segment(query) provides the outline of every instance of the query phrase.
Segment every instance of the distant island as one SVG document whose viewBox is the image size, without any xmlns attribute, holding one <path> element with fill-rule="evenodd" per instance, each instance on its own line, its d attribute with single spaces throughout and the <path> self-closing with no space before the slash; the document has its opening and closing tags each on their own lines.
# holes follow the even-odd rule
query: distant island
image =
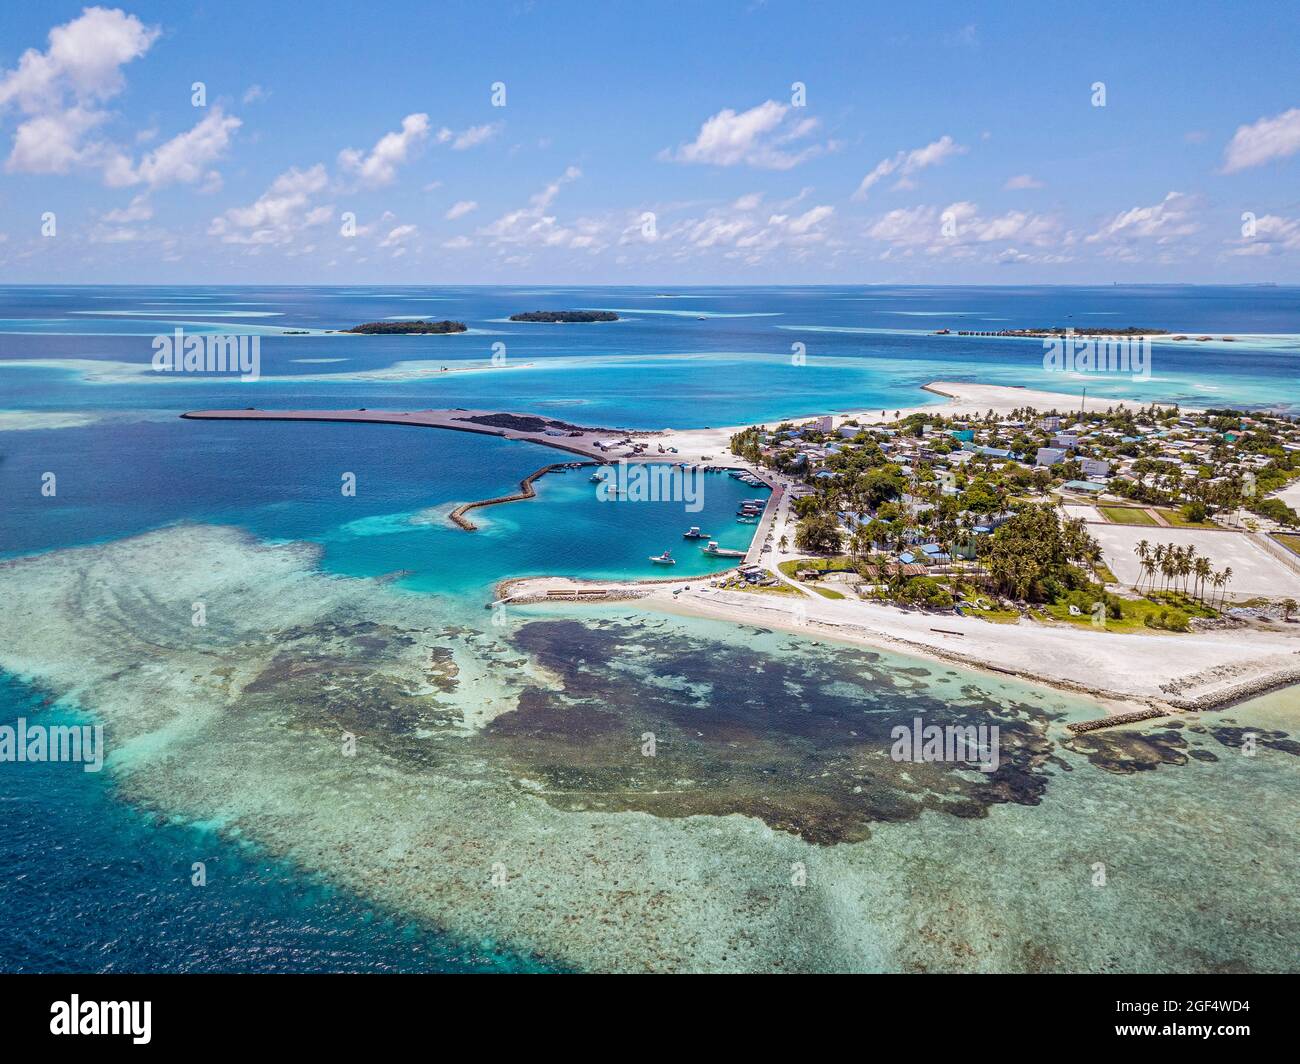
<svg viewBox="0 0 1300 1064">
<path fill-rule="evenodd" d="M 568 323 L 598 322 L 619 321 L 617 314 L 606 311 L 577 311 L 538 311 L 515 314 L 510 317 L 509 321 L 520 322 Z"/>
<path fill-rule="evenodd" d="M 1120 328 L 1096 327 L 1057 327 L 1044 328 L 1008 329 L 989 331 L 957 330 L 956 335 L 961 336 L 1028 337 L 1064 337 L 1069 331 L 1077 336 L 1088 337 L 1167 335 L 1169 330 L 1154 328 L 1140 328 L 1131 326 Z M 947 328 L 936 331 L 936 335 L 948 335 L 953 332 Z"/>
<path fill-rule="evenodd" d="M 437 321 L 418 320 L 414 321 L 373 322 L 357 325 L 346 332 L 357 334 L 397 334 L 401 335 L 418 334 L 441 334 L 465 332 L 467 327 L 466 323 L 449 320 Z"/>
</svg>

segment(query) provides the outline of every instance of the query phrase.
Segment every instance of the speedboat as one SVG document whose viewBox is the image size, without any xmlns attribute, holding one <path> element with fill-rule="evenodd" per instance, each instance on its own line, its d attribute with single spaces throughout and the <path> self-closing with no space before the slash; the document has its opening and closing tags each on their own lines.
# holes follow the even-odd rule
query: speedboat
<svg viewBox="0 0 1300 1064">
<path fill-rule="evenodd" d="M 676 565 L 676 560 L 671 557 L 670 551 L 666 550 L 663 554 L 656 556 L 650 556 L 648 560 L 654 564 L 663 565 Z"/>
<path fill-rule="evenodd" d="M 736 522 L 748 524 L 758 524 L 758 516 L 746 514 L 737 517 Z"/>
<path fill-rule="evenodd" d="M 708 539 L 709 534 L 701 531 L 698 526 L 691 526 L 689 530 L 683 534 L 683 538 L 688 539 Z"/>
</svg>

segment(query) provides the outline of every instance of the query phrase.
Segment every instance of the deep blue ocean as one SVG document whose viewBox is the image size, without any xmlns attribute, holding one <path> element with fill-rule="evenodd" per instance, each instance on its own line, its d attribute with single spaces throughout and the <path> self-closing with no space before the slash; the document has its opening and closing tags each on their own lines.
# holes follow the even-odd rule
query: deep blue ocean
<svg viewBox="0 0 1300 1064">
<path fill-rule="evenodd" d="M 540 413 L 580 424 L 648 429 L 760 423 L 774 418 L 940 401 L 917 389 L 933 379 L 967 380 L 1213 406 L 1227 405 L 1300 411 L 1300 289 L 1160 286 L 980 288 L 205 288 L 158 287 L 0 287 L 0 559 L 108 541 L 183 521 L 233 525 L 268 539 L 319 543 L 322 569 L 365 578 L 391 574 L 409 590 L 480 602 L 503 577 L 545 573 L 650 577 L 647 555 L 681 545 L 681 530 L 698 524 L 728 546 L 744 547 L 749 531 L 734 521 L 735 502 L 757 492 L 725 477 L 712 477 L 702 513 L 684 514 L 680 503 L 641 507 L 597 506 L 583 471 L 543 478 L 536 501 L 483 511 L 483 530 L 471 535 L 447 526 L 444 514 L 457 502 L 505 493 L 557 452 L 480 436 L 388 426 L 197 423 L 177 417 L 187 409 L 247 406 L 416 409 L 455 406 Z M 492 942 L 463 943 L 403 921 L 232 838 L 134 808 L 115 797 L 111 775 L 67 771 L 68 765 L 0 765 L 0 971 L 521 970 L 539 963 Z M 1038 341 L 934 335 L 937 329 L 986 331 L 1058 325 L 1162 328 L 1217 340 L 1153 346 L 1151 377 L 1051 374 Z M 156 375 L 148 370 L 153 338 L 179 327 L 189 332 L 240 332 L 260 338 L 262 380 Z M 369 337 L 330 334 L 358 323 L 406 317 L 453 318 L 471 327 L 459 336 Z M 62 720 L 73 707 L 42 707 L 43 694 L 0 672 L 0 723 L 39 711 Z M 505 320 L 516 311 L 578 308 L 617 310 L 623 321 L 592 325 L 519 324 Z M 189 887 L 194 852 L 208 853 L 209 887 Z M 694 556 L 673 575 L 695 576 L 710 567 Z M 356 497 L 339 493 L 342 472 L 356 474 Z M 57 474 L 57 496 L 41 494 L 42 477 Z M 39 414 L 49 427 L 24 428 L 22 416 Z"/>
</svg>

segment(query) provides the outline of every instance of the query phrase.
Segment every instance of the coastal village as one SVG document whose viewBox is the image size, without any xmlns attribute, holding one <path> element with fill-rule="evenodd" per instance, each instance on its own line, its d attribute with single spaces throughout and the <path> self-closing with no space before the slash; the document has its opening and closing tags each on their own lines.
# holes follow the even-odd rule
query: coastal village
<svg viewBox="0 0 1300 1064">
<path fill-rule="evenodd" d="M 961 610 L 992 610 L 991 596 L 1069 618 L 1087 616 L 1102 601 L 1114 620 L 1137 616 L 1148 626 L 1185 630 L 1231 603 L 1277 600 L 1289 617 L 1300 594 L 1300 520 L 1285 489 L 1300 475 L 1300 424 L 1289 418 L 1224 410 L 1185 413 L 1170 405 L 1063 413 L 1022 408 L 979 416 L 920 412 L 872 423 L 851 416 L 749 428 L 732 437 L 733 454 L 789 479 L 795 523 L 778 544 L 784 575 L 898 601 Z M 1072 544 L 1069 554 L 1042 559 L 1042 546 L 1057 536 Z M 1152 609 L 1111 603 L 1110 594 L 1137 599 L 1140 593 Z M 1019 525 L 1035 537 L 1013 548 Z"/>
</svg>

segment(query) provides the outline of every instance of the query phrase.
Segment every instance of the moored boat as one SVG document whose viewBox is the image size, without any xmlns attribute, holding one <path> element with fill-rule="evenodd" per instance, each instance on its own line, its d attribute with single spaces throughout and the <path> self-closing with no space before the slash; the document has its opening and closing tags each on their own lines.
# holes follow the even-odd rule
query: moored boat
<svg viewBox="0 0 1300 1064">
<path fill-rule="evenodd" d="M 648 560 L 654 564 L 663 565 L 676 565 L 676 560 L 671 557 L 671 552 L 666 550 L 663 554 L 656 556 L 650 556 Z"/>
<path fill-rule="evenodd" d="M 746 552 L 733 549 L 721 548 L 716 541 L 710 540 L 706 546 L 701 548 L 704 554 L 713 557 L 743 558 Z"/>
<path fill-rule="evenodd" d="M 689 530 L 683 533 L 683 538 L 690 539 L 708 539 L 709 534 L 701 531 L 698 526 L 691 526 Z"/>
</svg>

